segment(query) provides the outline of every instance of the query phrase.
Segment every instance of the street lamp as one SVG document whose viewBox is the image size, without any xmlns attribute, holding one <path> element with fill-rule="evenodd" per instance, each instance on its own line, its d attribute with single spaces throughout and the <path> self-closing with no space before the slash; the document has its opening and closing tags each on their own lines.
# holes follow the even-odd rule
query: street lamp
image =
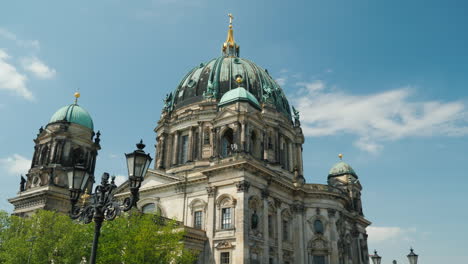
<svg viewBox="0 0 468 264">
<path fill-rule="evenodd" d="M 373 264 L 379 264 L 381 263 L 381 259 L 383 259 L 378 255 L 376 250 L 374 250 L 374 255 L 371 256 L 371 258 L 373 262 Z"/>
<path fill-rule="evenodd" d="M 70 198 L 72 205 L 70 216 L 73 219 L 78 219 L 87 224 L 93 221 L 95 222 L 94 236 L 90 260 L 90 264 L 95 264 L 101 227 L 104 220 L 112 221 L 119 215 L 122 210 L 127 211 L 134 207 L 139 199 L 139 189 L 146 173 L 152 160 L 149 154 L 147 154 L 142 150 L 145 146 L 141 140 L 137 145 L 137 149 L 132 153 L 126 154 L 127 163 L 129 175 L 129 183 L 131 196 L 124 199 L 122 204 L 118 203 L 114 196 L 114 192 L 117 187 L 115 184 L 115 175 L 111 179 L 109 184 L 109 174 L 105 172 L 102 176 L 100 185 L 96 186 L 94 193 L 88 194 L 85 188 L 89 185 L 91 178 L 84 168 L 77 166 L 68 172 L 70 194 Z M 80 195 L 83 201 L 82 206 L 77 205 Z M 91 198 L 90 202 L 86 204 L 86 201 Z"/>
<path fill-rule="evenodd" d="M 413 252 L 413 247 L 412 249 L 411 247 L 410 252 L 407 256 L 410 263 L 411 264 L 417 264 L 418 260 L 418 255 Z"/>
<path fill-rule="evenodd" d="M 88 183 L 89 177 L 89 173 L 83 166 L 77 165 L 72 169 L 67 172 L 69 186 L 70 194 L 70 199 L 73 207 L 75 206 L 79 199 L 82 191 L 85 191 L 86 186 Z"/>
</svg>

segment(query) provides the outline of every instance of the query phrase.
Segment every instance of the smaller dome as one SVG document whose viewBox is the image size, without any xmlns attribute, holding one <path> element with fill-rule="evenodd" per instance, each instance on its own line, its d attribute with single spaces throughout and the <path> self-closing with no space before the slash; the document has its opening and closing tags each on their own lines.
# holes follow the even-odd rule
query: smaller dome
<svg viewBox="0 0 468 264">
<path fill-rule="evenodd" d="M 341 161 L 337 163 L 330 169 L 328 176 L 328 178 L 332 177 L 336 177 L 349 174 L 357 178 L 359 178 L 358 177 L 353 168 L 348 164 L 342 161 Z"/>
<path fill-rule="evenodd" d="M 53 114 L 49 122 L 49 124 L 54 122 L 65 121 L 72 123 L 78 124 L 93 130 L 93 121 L 89 113 L 83 108 L 76 104 L 70 104 L 72 105 L 65 106 L 61 108 Z"/>
<path fill-rule="evenodd" d="M 251 104 L 255 107 L 260 109 L 261 108 L 259 103 L 255 96 L 244 88 L 243 87 L 239 87 L 239 88 L 234 89 L 227 92 L 223 95 L 218 105 L 219 106 L 223 106 L 234 102 L 241 101 L 249 102 Z"/>
</svg>

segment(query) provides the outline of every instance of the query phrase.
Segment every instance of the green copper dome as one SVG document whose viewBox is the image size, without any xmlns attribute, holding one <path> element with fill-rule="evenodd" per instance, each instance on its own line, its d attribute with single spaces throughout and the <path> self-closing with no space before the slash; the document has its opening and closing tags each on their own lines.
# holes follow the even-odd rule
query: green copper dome
<svg viewBox="0 0 468 264">
<path fill-rule="evenodd" d="M 259 103 L 255 96 L 242 87 L 240 87 L 229 91 L 223 95 L 218 105 L 221 106 L 229 104 L 235 102 L 239 101 L 243 101 L 251 103 L 254 107 L 261 108 Z"/>
<path fill-rule="evenodd" d="M 248 94 L 250 99 L 255 98 L 256 104 L 266 103 L 272 105 L 278 112 L 282 113 L 291 119 L 291 112 L 289 103 L 282 89 L 270 75 L 267 71 L 251 61 L 235 56 L 225 55 L 201 64 L 192 69 L 188 74 L 186 74 L 174 91 L 166 97 L 164 111 L 170 112 L 173 110 L 189 104 L 200 102 L 207 98 L 222 100 L 223 96 L 229 92 L 235 90 L 239 87 L 243 87 Z M 236 79 L 243 80 L 237 84 Z"/>
<path fill-rule="evenodd" d="M 352 175 L 357 178 L 357 175 L 352 167 L 348 164 L 342 161 L 341 161 L 337 163 L 330 169 L 328 177 L 336 177 L 348 174 L 351 175 Z"/>
<path fill-rule="evenodd" d="M 50 123 L 52 123 L 60 121 L 66 121 L 72 123 L 78 124 L 93 130 L 93 122 L 91 117 L 89 113 L 83 108 L 76 104 L 70 104 L 72 105 L 65 106 L 61 108 L 57 111 L 54 113 L 49 122 Z"/>
</svg>

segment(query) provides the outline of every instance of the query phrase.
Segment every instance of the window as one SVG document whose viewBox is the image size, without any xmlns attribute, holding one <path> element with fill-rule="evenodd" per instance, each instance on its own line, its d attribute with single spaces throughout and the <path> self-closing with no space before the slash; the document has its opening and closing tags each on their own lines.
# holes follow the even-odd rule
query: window
<svg viewBox="0 0 468 264">
<path fill-rule="evenodd" d="M 154 213 L 156 210 L 156 205 L 154 203 L 150 203 L 145 205 L 142 207 L 142 212 L 145 213 Z"/>
<path fill-rule="evenodd" d="M 317 219 L 317 220 L 314 221 L 314 226 L 315 232 L 319 234 L 323 234 L 324 232 L 324 227 L 322 221 Z"/>
<path fill-rule="evenodd" d="M 274 264 L 274 259 L 273 258 L 269 258 L 269 264 Z"/>
<path fill-rule="evenodd" d="M 201 229 L 202 229 L 202 211 L 198 211 L 194 212 L 194 228 Z"/>
<path fill-rule="evenodd" d="M 204 133 L 204 143 L 205 145 L 209 145 L 210 143 L 210 133 L 209 129 L 206 129 Z"/>
<path fill-rule="evenodd" d="M 231 208 L 222 208 L 222 222 L 221 229 L 227 229 L 231 228 L 231 218 L 232 220 L 231 213 Z"/>
<path fill-rule="evenodd" d="M 327 263 L 325 261 L 325 256 L 313 256 L 313 264 L 323 264 Z"/>
<path fill-rule="evenodd" d="M 181 159 L 180 159 L 182 164 L 186 163 L 188 159 L 188 135 L 184 135 L 186 136 L 182 136 L 181 153 Z"/>
<path fill-rule="evenodd" d="M 289 239 L 289 224 L 287 220 L 283 220 L 282 230 L 283 234 L 283 240 L 288 241 Z"/>
<path fill-rule="evenodd" d="M 233 141 L 233 130 L 231 129 L 227 129 L 225 133 L 223 135 L 221 142 L 221 147 L 222 147 L 221 151 L 221 155 L 222 157 L 226 157 L 231 154 L 231 146 L 234 142 Z"/>
<path fill-rule="evenodd" d="M 221 264 L 230 264 L 230 253 L 228 252 L 221 252 L 220 258 L 221 262 Z"/>
</svg>

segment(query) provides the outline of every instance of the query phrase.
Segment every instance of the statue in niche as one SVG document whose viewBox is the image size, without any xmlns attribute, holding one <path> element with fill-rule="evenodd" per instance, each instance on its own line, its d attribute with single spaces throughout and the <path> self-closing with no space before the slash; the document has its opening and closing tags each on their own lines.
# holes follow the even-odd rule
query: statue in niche
<svg viewBox="0 0 468 264">
<path fill-rule="evenodd" d="M 258 227 L 259 218 L 256 212 L 256 210 L 254 210 L 254 211 L 251 218 L 251 228 L 255 230 L 255 229 L 259 228 Z"/>
<path fill-rule="evenodd" d="M 22 176 L 24 175 L 21 175 L 20 186 L 20 192 L 26 191 L 25 190 L 26 179 Z"/>
</svg>

